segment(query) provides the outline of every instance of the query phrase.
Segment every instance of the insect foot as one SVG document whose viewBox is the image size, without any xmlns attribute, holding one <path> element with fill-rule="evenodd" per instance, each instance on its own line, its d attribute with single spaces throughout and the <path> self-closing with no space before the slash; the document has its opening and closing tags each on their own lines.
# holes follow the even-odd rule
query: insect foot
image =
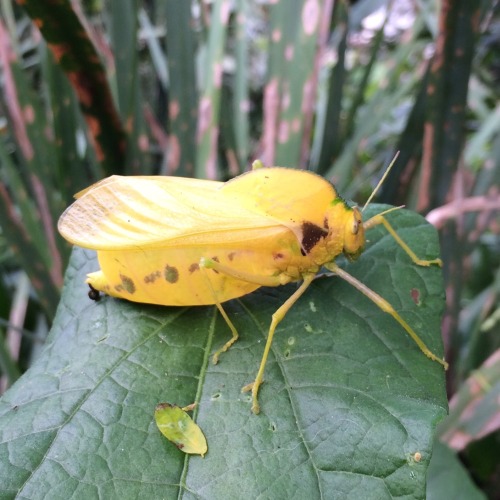
<svg viewBox="0 0 500 500">
<path fill-rule="evenodd" d="M 260 413 L 260 406 L 258 402 L 257 396 L 258 394 L 258 390 L 260 386 L 264 381 L 262 378 L 257 386 L 255 381 L 244 386 L 241 390 L 242 393 L 252 392 L 252 404 L 251 411 L 256 415 Z"/>
<path fill-rule="evenodd" d="M 418 259 L 414 261 L 415 264 L 421 266 L 428 267 L 432 265 L 436 265 L 440 267 L 442 267 L 442 260 L 439 258 L 435 258 L 437 259 L 429 260 L 424 260 Z"/>
</svg>

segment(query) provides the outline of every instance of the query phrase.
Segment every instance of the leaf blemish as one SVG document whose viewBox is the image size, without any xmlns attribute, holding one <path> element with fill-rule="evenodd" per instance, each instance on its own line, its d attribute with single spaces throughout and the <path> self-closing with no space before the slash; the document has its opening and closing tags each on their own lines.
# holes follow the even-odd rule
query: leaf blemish
<svg viewBox="0 0 500 500">
<path fill-rule="evenodd" d="M 421 305 L 420 295 L 420 291 L 418 289 L 414 288 L 412 288 L 410 293 L 412 298 L 412 299 L 416 305 Z"/>
</svg>

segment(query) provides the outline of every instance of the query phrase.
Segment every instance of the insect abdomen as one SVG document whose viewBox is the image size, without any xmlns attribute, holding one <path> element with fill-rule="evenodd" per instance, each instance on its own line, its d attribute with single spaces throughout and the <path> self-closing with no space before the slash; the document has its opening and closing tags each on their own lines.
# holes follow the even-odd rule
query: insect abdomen
<svg viewBox="0 0 500 500">
<path fill-rule="evenodd" d="M 164 248 L 128 251 L 99 251 L 98 256 L 101 272 L 89 274 L 87 282 L 95 288 L 107 294 L 132 301 L 176 306 L 197 305 L 207 305 L 225 301 L 245 295 L 259 288 L 258 281 L 260 277 L 277 276 L 281 274 L 291 274 L 284 282 L 301 279 L 302 266 L 308 265 L 308 260 L 301 255 L 301 248 L 293 234 L 287 242 L 282 240 L 274 246 L 266 245 L 262 242 L 247 243 L 245 249 L 214 247 L 206 248 L 198 247 Z M 227 267 L 254 277 L 256 281 L 245 281 L 215 270 L 200 268 L 199 262 L 202 258 L 214 260 Z"/>
<path fill-rule="evenodd" d="M 99 251 L 98 255 L 101 271 L 89 275 L 87 280 L 93 287 L 113 296 L 137 302 L 176 306 L 213 304 L 217 301 L 222 302 L 250 293 L 255 290 L 258 286 L 215 273 L 211 270 L 200 269 L 199 262 L 203 255 L 199 249 L 181 249 L 150 249 L 146 252 Z M 213 252 L 207 257 L 228 260 L 228 255 L 216 256 Z"/>
</svg>

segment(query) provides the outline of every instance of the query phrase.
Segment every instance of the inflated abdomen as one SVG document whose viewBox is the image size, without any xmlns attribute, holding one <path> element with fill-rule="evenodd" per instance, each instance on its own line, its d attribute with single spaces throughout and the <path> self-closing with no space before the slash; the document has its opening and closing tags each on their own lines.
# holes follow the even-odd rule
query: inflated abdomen
<svg viewBox="0 0 500 500">
<path fill-rule="evenodd" d="M 220 247 L 203 248 L 197 247 L 186 247 L 164 248 L 129 251 L 97 251 L 101 272 L 90 274 L 87 281 L 95 288 L 107 294 L 132 301 L 176 306 L 191 305 L 206 305 L 222 302 L 248 294 L 260 287 L 258 283 L 259 278 L 279 275 L 288 270 L 293 273 L 298 273 L 297 260 L 305 259 L 300 252 L 300 248 L 292 234 L 289 242 L 281 241 L 279 247 L 281 251 L 275 251 L 257 241 L 252 243 L 248 242 L 245 249 L 236 249 Z M 240 280 L 213 269 L 200 268 L 199 262 L 202 258 L 214 260 L 227 267 L 255 277 L 257 283 Z M 295 278 L 300 280 L 300 273 Z"/>
</svg>

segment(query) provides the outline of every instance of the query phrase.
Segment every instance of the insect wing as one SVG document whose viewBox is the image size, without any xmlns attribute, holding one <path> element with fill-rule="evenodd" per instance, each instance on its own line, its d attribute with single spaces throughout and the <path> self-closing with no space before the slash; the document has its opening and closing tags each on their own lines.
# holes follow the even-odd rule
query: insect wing
<svg viewBox="0 0 500 500">
<path fill-rule="evenodd" d="M 141 183 L 147 181 L 155 183 L 159 182 L 165 185 L 185 186 L 189 188 L 212 189 L 218 189 L 224 184 L 221 182 L 199 179 L 178 177 L 158 176 L 125 176 L 113 175 L 95 183 L 88 187 L 80 191 L 74 195 L 74 199 L 79 199 L 90 191 L 109 186 L 113 189 L 119 184 L 137 181 Z"/>
<path fill-rule="evenodd" d="M 185 453 L 190 454 L 197 454 L 204 456 L 207 451 L 207 443 L 204 435 L 200 428 L 184 410 L 178 406 L 167 403 L 159 403 L 155 410 L 155 421 L 158 428 L 163 435 Z"/>
<path fill-rule="evenodd" d="M 77 194 L 77 199 L 61 216 L 58 226 L 60 233 L 71 243 L 96 250 L 143 249 L 173 246 L 217 245 L 223 243 L 251 241 L 256 236 L 276 236 L 287 229 L 263 213 L 252 212 L 249 206 L 240 206 L 237 197 L 227 198 L 221 190 L 223 183 L 193 179 L 169 177 L 128 177 L 112 176 Z"/>
<path fill-rule="evenodd" d="M 256 213 L 272 217 L 291 228 L 303 222 L 308 222 L 320 226 L 324 225 L 324 216 L 328 207 L 337 196 L 335 189 L 328 181 L 312 172 L 308 171 L 278 167 L 257 169 L 235 178 L 222 186 L 221 191 L 227 196 L 238 200 L 239 205 L 243 206 Z"/>
</svg>

